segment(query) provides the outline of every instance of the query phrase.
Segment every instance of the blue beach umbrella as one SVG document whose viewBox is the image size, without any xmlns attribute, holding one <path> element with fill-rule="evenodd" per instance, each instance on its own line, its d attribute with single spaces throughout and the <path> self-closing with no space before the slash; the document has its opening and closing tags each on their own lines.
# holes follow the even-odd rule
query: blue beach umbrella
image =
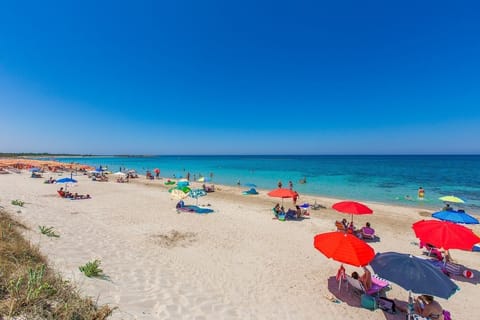
<svg viewBox="0 0 480 320">
<path fill-rule="evenodd" d="M 445 221 L 448 221 L 456 223 L 467 224 L 479 224 L 479 220 L 463 211 L 440 211 L 432 214 L 432 217 Z"/>
<path fill-rule="evenodd" d="M 56 183 L 65 183 L 66 185 L 65 190 L 67 189 L 68 183 L 77 183 L 77 180 L 70 178 L 66 177 L 68 178 L 64 178 L 56 180 Z"/>
<path fill-rule="evenodd" d="M 412 255 L 393 252 L 387 252 L 383 253 L 377 253 L 375 258 L 369 263 L 373 270 L 381 277 L 393 282 L 407 290 L 419 294 L 425 294 L 447 299 L 456 292 L 459 288 L 451 279 L 425 259 L 418 258 Z"/>
<path fill-rule="evenodd" d="M 40 169 L 35 167 L 33 168 L 32 168 L 28 171 L 32 172 L 36 172 L 40 171 Z"/>
<path fill-rule="evenodd" d="M 257 185 L 253 183 L 245 183 L 244 186 L 255 188 L 257 187 Z"/>
<path fill-rule="evenodd" d="M 66 177 L 68 178 L 64 178 L 56 180 L 56 183 L 77 183 L 77 180 L 70 178 Z"/>
</svg>

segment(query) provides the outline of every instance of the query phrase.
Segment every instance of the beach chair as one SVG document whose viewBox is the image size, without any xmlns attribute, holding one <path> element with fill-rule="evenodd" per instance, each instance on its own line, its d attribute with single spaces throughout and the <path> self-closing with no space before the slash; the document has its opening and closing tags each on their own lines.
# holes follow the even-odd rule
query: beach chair
<svg viewBox="0 0 480 320">
<path fill-rule="evenodd" d="M 370 289 L 366 291 L 363 285 L 359 280 L 355 279 L 350 276 L 347 275 L 346 277 L 349 287 L 353 288 L 355 292 L 357 292 L 361 294 L 366 294 L 372 296 L 378 296 L 382 290 L 385 290 L 389 288 L 390 284 L 387 280 L 380 278 L 376 275 L 372 275 L 372 285 Z"/>
<path fill-rule="evenodd" d="M 422 241 L 420 241 L 420 247 L 421 249 L 424 248 L 427 250 L 427 256 L 432 256 L 436 257 L 439 261 L 443 261 L 444 259 L 442 252 L 439 249 L 432 245 L 424 242 Z"/>
<path fill-rule="evenodd" d="M 346 231 L 344 224 L 343 226 L 342 222 L 339 221 L 335 221 L 335 225 L 337 229 L 337 231 L 339 231 L 346 232 L 347 230 Z"/>
</svg>

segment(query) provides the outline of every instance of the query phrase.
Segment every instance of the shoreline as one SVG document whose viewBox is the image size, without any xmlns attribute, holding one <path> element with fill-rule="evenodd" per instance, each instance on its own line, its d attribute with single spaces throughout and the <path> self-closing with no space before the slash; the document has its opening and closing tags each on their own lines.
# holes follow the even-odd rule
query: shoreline
<svg viewBox="0 0 480 320">
<path fill-rule="evenodd" d="M 337 262 L 326 258 L 313 247 L 313 235 L 334 230 L 334 222 L 351 216 L 335 212 L 330 206 L 339 199 L 300 195 L 298 203 L 316 201 L 328 208 L 310 211 L 310 217 L 300 221 L 274 221 L 271 207 L 282 199 L 268 197 L 265 190 L 257 189 L 261 194 L 257 196 L 244 196 L 239 193 L 245 188 L 216 185 L 216 191 L 198 199 L 199 205 L 208 204 L 215 212 L 208 215 L 185 213 L 177 214 L 175 208 L 176 201 L 171 199 L 163 180 L 132 179 L 130 183 L 115 183 L 112 176 L 109 182 L 93 182 L 83 175 L 76 176 L 80 183 L 68 188 L 75 192 L 91 194 L 92 199 L 75 201 L 62 199 L 55 193 L 59 185 L 42 184 L 44 179 L 32 179 L 26 171 L 19 174 L 0 175 L 1 205 L 30 228 L 24 235 L 41 250 L 64 277 L 78 284 L 86 295 L 98 298 L 99 303 L 119 307 L 111 319 L 187 319 L 196 318 L 247 319 L 315 319 L 320 314 L 329 314 L 331 319 L 385 319 L 385 314 L 378 310 L 373 312 L 359 307 L 358 297 L 342 287 L 340 293 L 334 277 L 339 266 Z M 362 225 L 369 220 L 381 240 L 370 244 L 377 252 L 394 251 L 422 255 L 411 227 L 412 222 L 425 218 L 420 213 L 422 209 L 366 202 L 374 211 L 373 215 L 353 216 L 356 225 Z M 463 319 L 471 315 L 478 289 L 477 283 L 455 281 L 462 289 L 448 300 L 438 299 L 443 307 L 451 312 L 454 318 Z M 102 268 L 111 281 L 85 278 L 78 270 L 78 266 L 97 258 L 102 261 Z M 451 250 L 456 260 L 474 270 L 480 270 L 479 253 Z M 59 239 L 46 239 L 37 233 L 38 225 L 53 226 L 60 235 Z M 394 283 L 387 296 L 403 303 L 409 294 Z M 12 199 L 19 199 L 27 203 L 21 208 L 9 204 Z M 334 295 L 342 303 L 333 303 L 325 297 Z M 387 319 L 404 319 L 405 314 L 397 314 Z M 293 207 L 291 199 L 284 199 L 285 207 Z M 360 268 L 345 266 L 348 274 Z M 187 198 L 186 203 L 195 204 L 195 199 Z M 478 233 L 480 229 L 478 225 L 472 228 Z M 195 181 L 193 187 L 203 185 Z"/>
</svg>

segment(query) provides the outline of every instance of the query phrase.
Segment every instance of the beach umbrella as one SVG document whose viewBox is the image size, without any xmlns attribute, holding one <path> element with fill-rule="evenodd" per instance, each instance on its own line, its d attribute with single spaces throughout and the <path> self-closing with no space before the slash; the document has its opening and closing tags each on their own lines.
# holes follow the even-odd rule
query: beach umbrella
<svg viewBox="0 0 480 320">
<path fill-rule="evenodd" d="M 177 186 L 177 187 L 169 189 L 168 192 L 172 193 L 171 192 L 174 190 L 180 190 L 187 194 L 191 191 L 191 190 L 192 189 L 187 186 Z"/>
<path fill-rule="evenodd" d="M 36 172 L 40 171 L 40 169 L 35 167 L 32 168 L 28 171 L 32 172 Z"/>
<path fill-rule="evenodd" d="M 65 185 L 65 190 L 67 190 L 68 184 L 69 183 L 77 183 L 77 180 L 71 178 L 65 177 L 67 178 L 58 179 L 57 178 L 56 183 L 62 183 L 60 184 L 64 183 Z"/>
<path fill-rule="evenodd" d="M 377 253 L 370 265 L 377 275 L 396 284 L 409 291 L 409 302 L 412 291 L 417 294 L 425 294 L 447 299 L 456 292 L 459 288 L 451 279 L 425 259 L 418 258 L 411 255 L 393 252 Z"/>
<path fill-rule="evenodd" d="M 470 215 L 463 211 L 440 211 L 432 214 L 432 217 L 445 221 L 449 221 L 454 223 L 467 224 L 479 224 L 479 220 L 474 217 Z"/>
<path fill-rule="evenodd" d="M 438 199 L 445 202 L 456 203 L 462 203 L 466 202 L 462 199 L 458 197 L 451 195 L 447 195 L 449 196 L 443 196 Z"/>
<path fill-rule="evenodd" d="M 56 180 L 56 183 L 77 183 L 77 180 L 71 178 L 65 177 L 67 178 L 64 178 Z"/>
<path fill-rule="evenodd" d="M 254 188 L 258 187 L 257 186 L 257 185 L 253 183 L 245 183 L 244 186 Z"/>
<path fill-rule="evenodd" d="M 448 221 L 428 220 L 422 220 L 413 224 L 412 227 L 417 238 L 424 242 L 432 245 L 438 248 L 442 248 L 446 250 L 453 249 L 459 249 L 471 251 L 474 245 L 480 242 L 480 238 L 474 234 L 472 230 L 463 226 Z"/>
<path fill-rule="evenodd" d="M 353 215 L 355 215 L 372 214 L 373 212 L 370 208 L 363 204 L 358 202 L 352 201 L 343 201 L 341 202 L 336 203 L 331 207 L 334 209 L 339 212 L 349 214 L 351 214 L 351 220 L 353 223 Z"/>
<path fill-rule="evenodd" d="M 188 191 L 186 194 L 183 190 L 177 189 L 172 189 L 170 193 L 172 198 L 180 200 L 185 198 L 188 197 Z"/>
<path fill-rule="evenodd" d="M 316 235 L 314 238 L 314 247 L 321 252 L 327 257 L 339 262 L 355 266 L 365 266 L 374 258 L 375 253 L 372 247 L 365 242 L 359 239 L 353 235 L 340 232 L 329 232 Z"/>
<path fill-rule="evenodd" d="M 189 186 L 189 182 L 185 179 L 182 179 L 178 181 L 177 184 L 178 187 L 184 187 Z"/>
<path fill-rule="evenodd" d="M 205 191 L 202 189 L 192 189 L 191 191 L 190 189 L 189 196 L 192 198 L 196 199 L 196 202 L 198 206 L 198 198 L 207 195 L 206 191 Z"/>
<path fill-rule="evenodd" d="M 114 176 L 123 177 L 124 177 L 127 175 L 123 172 L 119 172 L 121 171 L 113 173 Z"/>
<path fill-rule="evenodd" d="M 269 192 L 268 193 L 269 196 L 272 197 L 282 198 L 282 207 L 283 205 L 283 199 L 286 198 L 293 198 L 298 195 L 297 194 L 295 191 L 289 189 L 283 188 L 278 188 Z"/>
<path fill-rule="evenodd" d="M 208 182 L 212 180 L 208 177 L 201 177 L 196 181 L 201 182 Z"/>
</svg>

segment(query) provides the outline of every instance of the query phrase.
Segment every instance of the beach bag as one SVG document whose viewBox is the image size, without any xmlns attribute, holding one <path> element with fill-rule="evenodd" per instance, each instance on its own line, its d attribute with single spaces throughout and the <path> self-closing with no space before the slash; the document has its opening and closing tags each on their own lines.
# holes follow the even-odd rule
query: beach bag
<svg viewBox="0 0 480 320">
<path fill-rule="evenodd" d="M 451 320 L 451 315 L 449 311 L 445 310 L 443 310 L 443 312 L 444 320 Z"/>
<path fill-rule="evenodd" d="M 378 307 L 379 308 L 387 312 L 392 314 L 396 313 L 396 306 L 394 301 L 385 297 L 379 297 L 377 301 Z"/>
<path fill-rule="evenodd" d="M 361 297 L 361 305 L 362 307 L 370 310 L 374 310 L 377 309 L 377 305 L 376 300 L 375 298 L 371 296 L 366 294 L 362 294 Z"/>
</svg>

